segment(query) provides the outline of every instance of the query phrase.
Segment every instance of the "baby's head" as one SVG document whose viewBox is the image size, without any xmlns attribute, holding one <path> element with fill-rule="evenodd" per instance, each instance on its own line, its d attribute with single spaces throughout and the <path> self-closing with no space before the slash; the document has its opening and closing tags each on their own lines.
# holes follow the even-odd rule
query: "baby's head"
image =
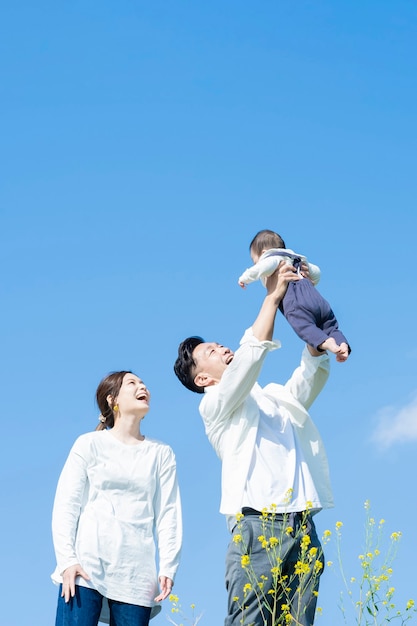
<svg viewBox="0 0 417 626">
<path fill-rule="evenodd" d="M 251 242 L 249 249 L 251 257 L 254 263 L 257 263 L 261 255 L 267 250 L 274 248 L 286 248 L 285 244 L 282 238 L 275 231 L 267 230 L 262 230 L 257 233 Z"/>
</svg>

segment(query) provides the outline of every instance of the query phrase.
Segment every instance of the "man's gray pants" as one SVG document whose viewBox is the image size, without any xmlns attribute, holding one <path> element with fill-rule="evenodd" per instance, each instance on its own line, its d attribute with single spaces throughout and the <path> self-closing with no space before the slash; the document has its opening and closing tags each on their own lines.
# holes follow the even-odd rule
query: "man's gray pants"
<svg viewBox="0 0 417 626">
<path fill-rule="evenodd" d="M 286 623 L 281 614 L 285 611 L 290 613 L 294 619 L 290 623 L 299 626 L 313 626 L 320 575 L 324 569 L 313 565 L 317 559 L 324 565 L 322 550 L 311 515 L 293 513 L 284 515 L 277 515 L 273 518 L 261 519 L 259 515 L 247 515 L 234 527 L 226 558 L 226 587 L 228 594 L 228 615 L 225 620 L 225 626 L 273 626 Z M 287 576 L 284 586 L 275 583 L 275 593 L 268 593 L 274 586 L 271 562 L 267 551 L 258 538 L 264 536 L 267 541 L 273 536 L 280 539 L 279 556 L 280 577 Z M 317 554 L 310 563 L 309 573 L 304 575 L 300 590 L 300 579 L 295 573 L 296 564 L 300 561 L 302 535 L 308 535 L 310 539 L 307 549 L 317 548 Z M 250 565 L 242 568 L 242 558 L 246 554 L 250 559 Z M 254 580 L 263 583 L 262 591 L 254 584 Z M 271 617 L 275 599 L 276 608 L 275 620 Z M 243 540 L 236 542 L 232 539 L 239 534 Z M 263 606 L 266 601 L 271 610 Z M 285 531 L 290 527 L 292 532 Z"/>
</svg>

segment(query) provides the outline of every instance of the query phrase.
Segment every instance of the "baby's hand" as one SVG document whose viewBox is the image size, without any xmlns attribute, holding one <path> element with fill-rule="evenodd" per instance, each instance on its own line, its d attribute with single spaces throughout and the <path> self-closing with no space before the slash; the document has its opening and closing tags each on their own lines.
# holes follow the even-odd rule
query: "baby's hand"
<svg viewBox="0 0 417 626">
<path fill-rule="evenodd" d="M 244 289 L 246 288 L 246 284 L 240 281 L 238 281 L 239 286 Z"/>
</svg>

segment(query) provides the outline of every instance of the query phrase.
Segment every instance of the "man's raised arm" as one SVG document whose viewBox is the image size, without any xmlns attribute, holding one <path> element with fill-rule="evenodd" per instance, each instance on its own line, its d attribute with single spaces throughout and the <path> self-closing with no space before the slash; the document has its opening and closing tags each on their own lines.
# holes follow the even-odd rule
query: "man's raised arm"
<svg viewBox="0 0 417 626">
<path fill-rule="evenodd" d="M 266 283 L 267 294 L 265 297 L 258 315 L 252 326 L 253 335 L 260 341 L 272 340 L 276 315 L 279 305 L 286 292 L 289 282 L 302 279 L 296 272 L 295 268 L 282 262 L 277 271 L 267 278 Z"/>
</svg>

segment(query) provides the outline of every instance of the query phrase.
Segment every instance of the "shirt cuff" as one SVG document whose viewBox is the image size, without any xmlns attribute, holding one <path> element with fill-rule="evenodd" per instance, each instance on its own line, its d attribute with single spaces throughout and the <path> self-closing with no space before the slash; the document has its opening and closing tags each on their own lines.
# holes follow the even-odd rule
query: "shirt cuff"
<svg viewBox="0 0 417 626">
<path fill-rule="evenodd" d="M 261 341 L 254 336 L 252 326 L 245 331 L 245 332 L 240 342 L 240 346 L 245 343 L 250 343 L 254 345 L 261 345 L 271 350 L 279 349 L 281 346 L 281 342 L 275 339 L 271 340 L 267 340 Z"/>
</svg>

